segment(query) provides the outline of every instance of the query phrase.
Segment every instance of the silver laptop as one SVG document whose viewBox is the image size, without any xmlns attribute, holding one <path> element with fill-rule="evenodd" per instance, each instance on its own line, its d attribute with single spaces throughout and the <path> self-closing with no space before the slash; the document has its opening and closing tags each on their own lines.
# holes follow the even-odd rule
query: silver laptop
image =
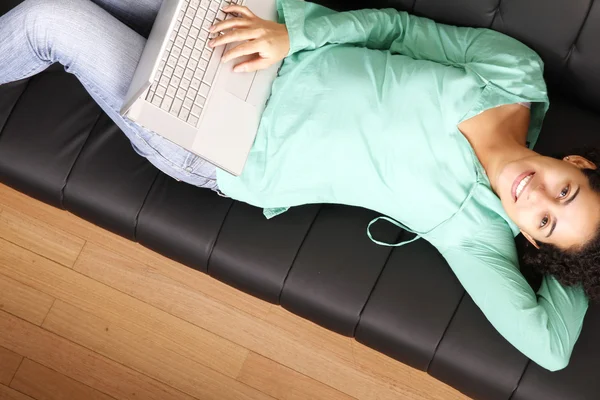
<svg viewBox="0 0 600 400">
<path fill-rule="evenodd" d="M 227 17 L 220 9 L 230 4 L 245 5 L 260 18 L 277 21 L 276 0 L 237 0 L 164 0 L 157 17 L 128 91 L 121 114 L 135 122 L 198 155 L 234 175 L 241 174 L 256 134 L 260 119 L 271 90 L 271 86 L 281 62 L 265 70 L 248 73 L 235 73 L 232 68 L 249 57 L 241 57 L 224 64 L 220 62 L 223 52 L 239 43 L 213 48 L 208 47 L 209 36 L 208 27 Z"/>
</svg>

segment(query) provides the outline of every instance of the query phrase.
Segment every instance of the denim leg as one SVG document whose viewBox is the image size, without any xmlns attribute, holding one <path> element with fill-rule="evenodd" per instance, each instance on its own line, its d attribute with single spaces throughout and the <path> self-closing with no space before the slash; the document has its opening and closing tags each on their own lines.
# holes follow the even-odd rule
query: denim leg
<svg viewBox="0 0 600 400">
<path fill-rule="evenodd" d="M 62 64 L 67 72 L 74 74 L 93 98 L 113 121 L 120 127 L 132 143 L 135 150 L 168 175 L 197 186 L 216 188 L 216 168 L 206 161 L 156 134 L 122 117 L 119 112 L 146 42 L 143 37 L 96 4 L 89 0 L 26 0 L 0 18 L 0 85 L 32 76 L 42 71 L 55 62 Z M 104 5 L 122 3 L 116 0 L 104 1 Z"/>
<path fill-rule="evenodd" d="M 122 22 L 143 36 L 147 38 L 149 34 L 155 19 L 163 0 L 91 0 L 114 16 Z"/>
</svg>

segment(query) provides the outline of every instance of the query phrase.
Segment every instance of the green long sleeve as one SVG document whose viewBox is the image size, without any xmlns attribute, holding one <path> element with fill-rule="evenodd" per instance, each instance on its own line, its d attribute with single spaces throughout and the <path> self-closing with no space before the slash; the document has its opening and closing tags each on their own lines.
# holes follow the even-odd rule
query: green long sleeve
<svg viewBox="0 0 600 400">
<path fill-rule="evenodd" d="M 495 328 L 513 345 L 532 360 L 548 370 L 555 371 L 567 367 L 574 346 L 580 334 L 588 304 L 588 300 L 580 286 L 572 287 L 564 287 L 552 277 L 544 277 L 542 284 L 536 295 L 519 270 L 519 264 L 514 239 L 502 222 L 495 222 L 469 240 L 441 251 L 447 261 L 465 289 Z"/>
<path fill-rule="evenodd" d="M 486 83 L 491 83 L 509 93 L 519 93 L 520 96 L 538 98 L 540 102 L 546 100 L 540 96 L 539 82 L 543 80 L 543 61 L 533 50 L 515 39 L 503 34 L 482 28 L 459 27 L 437 23 L 430 19 L 416 16 L 393 9 L 366 9 L 343 12 L 337 12 L 316 4 L 299 0 L 278 0 L 280 15 L 284 15 L 290 38 L 290 49 L 289 56 L 300 51 L 313 50 L 328 44 L 351 44 L 372 49 L 388 50 L 393 54 L 402 54 L 417 60 L 427 60 L 446 65 L 467 68 L 477 75 Z"/>
</svg>

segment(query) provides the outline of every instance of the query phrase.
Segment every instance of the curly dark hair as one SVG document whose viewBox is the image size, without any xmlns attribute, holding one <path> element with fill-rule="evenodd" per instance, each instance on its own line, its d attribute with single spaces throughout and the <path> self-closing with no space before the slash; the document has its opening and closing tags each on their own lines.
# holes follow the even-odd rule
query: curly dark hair
<svg viewBox="0 0 600 400">
<path fill-rule="evenodd" d="M 587 296 L 592 300 L 600 303 L 600 225 L 595 236 L 580 248 L 567 251 L 562 250 L 553 245 L 543 243 L 539 243 L 540 249 L 539 251 L 530 245 L 524 255 L 524 261 L 536 272 L 554 276 L 562 285 L 571 286 L 581 284 Z M 599 168 L 595 170 L 591 169 L 583 169 L 582 171 L 588 179 L 591 189 L 600 194 L 600 150 L 593 148 L 576 149 L 568 154 L 580 155 L 595 163 Z M 556 159 L 564 156 L 555 155 Z"/>
</svg>

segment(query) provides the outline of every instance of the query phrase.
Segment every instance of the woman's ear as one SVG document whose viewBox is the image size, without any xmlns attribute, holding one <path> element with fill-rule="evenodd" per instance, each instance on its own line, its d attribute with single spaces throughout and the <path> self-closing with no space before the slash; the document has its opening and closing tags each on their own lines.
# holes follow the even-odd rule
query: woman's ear
<svg viewBox="0 0 600 400">
<path fill-rule="evenodd" d="M 521 232 L 526 239 L 537 249 L 539 250 L 540 248 L 535 239 L 534 239 L 527 233 L 522 230 L 521 231 Z"/>
<path fill-rule="evenodd" d="M 584 157 L 577 155 L 571 155 L 563 158 L 563 160 L 570 163 L 578 168 L 583 169 L 589 169 L 596 170 L 597 166 L 593 162 L 589 160 Z"/>
</svg>

